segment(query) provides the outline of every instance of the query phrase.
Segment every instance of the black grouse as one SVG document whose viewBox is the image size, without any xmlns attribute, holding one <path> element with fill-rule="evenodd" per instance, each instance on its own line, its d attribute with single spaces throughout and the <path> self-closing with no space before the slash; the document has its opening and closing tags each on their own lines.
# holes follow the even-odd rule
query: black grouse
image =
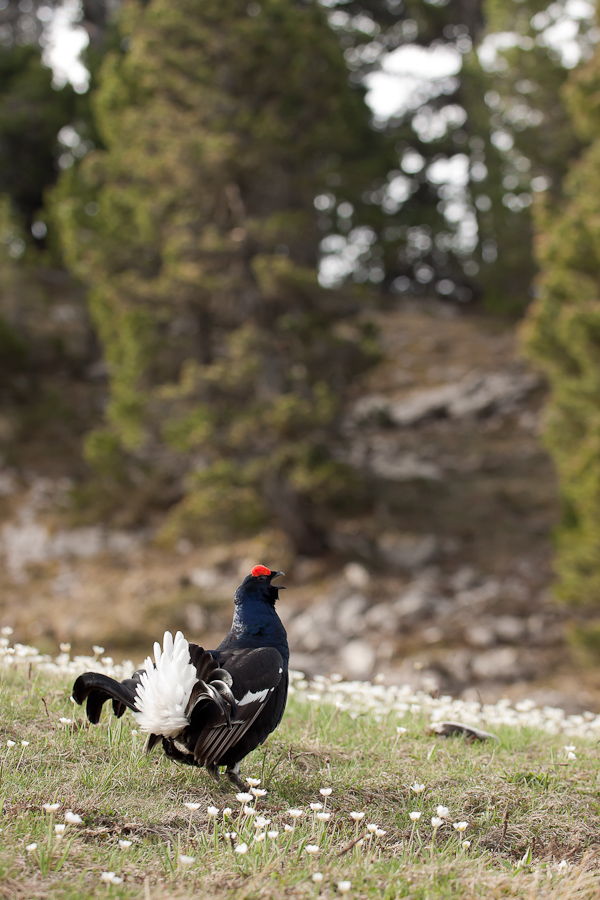
<svg viewBox="0 0 600 900">
<path fill-rule="evenodd" d="M 78 677 L 73 688 L 73 698 L 80 705 L 87 699 L 86 713 L 93 725 L 99 722 L 103 704 L 111 698 L 115 716 L 122 716 L 126 708 L 132 710 L 140 729 L 149 734 L 147 752 L 161 739 L 166 756 L 195 766 L 205 766 L 215 779 L 219 780 L 219 767 L 225 766 L 228 780 L 241 791 L 246 787 L 240 777 L 240 761 L 266 739 L 281 721 L 287 700 L 289 651 L 286 632 L 275 609 L 278 593 L 283 587 L 271 582 L 282 573 L 257 564 L 236 590 L 233 620 L 229 633 L 215 651 L 208 651 L 186 640 L 180 631 L 174 639 L 169 631 L 165 633 L 162 651 L 158 643 L 154 644 L 155 661 L 148 657 L 143 667 L 121 683 L 100 673 L 88 672 Z"/>
</svg>

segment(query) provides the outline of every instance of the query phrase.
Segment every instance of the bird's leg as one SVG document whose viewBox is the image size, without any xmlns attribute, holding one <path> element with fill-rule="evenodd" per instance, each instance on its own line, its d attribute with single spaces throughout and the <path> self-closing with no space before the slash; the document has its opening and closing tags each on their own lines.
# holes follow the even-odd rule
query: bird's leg
<svg viewBox="0 0 600 900">
<path fill-rule="evenodd" d="M 247 785 L 242 780 L 240 776 L 240 762 L 236 762 L 233 766 L 228 766 L 226 769 L 225 774 L 231 785 L 244 793 L 247 789 Z"/>
<path fill-rule="evenodd" d="M 220 782 L 220 774 L 218 766 L 214 763 L 210 764 L 207 764 L 206 767 L 207 770 L 216 783 L 219 784 Z"/>
</svg>

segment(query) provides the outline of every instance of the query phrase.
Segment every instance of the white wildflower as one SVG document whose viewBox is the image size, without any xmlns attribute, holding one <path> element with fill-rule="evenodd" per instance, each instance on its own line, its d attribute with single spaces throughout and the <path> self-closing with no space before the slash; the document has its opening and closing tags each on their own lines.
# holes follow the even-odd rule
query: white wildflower
<svg viewBox="0 0 600 900">
<path fill-rule="evenodd" d="M 21 740 L 21 746 L 23 747 L 28 747 L 30 742 L 26 740 Z"/>
<path fill-rule="evenodd" d="M 100 876 L 100 881 L 106 883 L 116 885 L 122 883 L 123 879 L 117 875 L 113 872 L 102 872 Z"/>
<path fill-rule="evenodd" d="M 436 829 L 443 825 L 443 819 L 437 816 L 431 818 L 431 824 L 434 829 Z"/>
<path fill-rule="evenodd" d="M 436 810 L 437 816 L 438 816 L 443 819 L 448 817 L 449 813 L 449 809 L 445 806 L 439 805 Z"/>
<path fill-rule="evenodd" d="M 303 811 L 299 809 L 294 808 L 287 810 L 287 813 L 290 817 L 295 819 L 301 817 L 303 813 Z"/>
<path fill-rule="evenodd" d="M 322 882 L 324 877 L 322 873 L 318 872 L 314 872 L 312 876 L 312 881 L 315 883 L 320 883 Z"/>
<path fill-rule="evenodd" d="M 328 787 L 327 788 L 323 788 L 319 789 L 319 793 L 323 796 L 326 797 L 330 796 L 332 792 L 332 788 Z M 316 873 L 319 874 L 321 873 Z"/>
<path fill-rule="evenodd" d="M 132 842 L 133 841 L 120 839 L 118 843 L 120 849 L 126 849 L 132 846 Z"/>
<path fill-rule="evenodd" d="M 338 891 L 341 893 L 346 893 L 350 890 L 351 886 L 351 882 L 346 880 L 344 881 L 339 881 L 337 884 Z"/>
<path fill-rule="evenodd" d="M 60 824 L 60 823 L 54 825 L 54 830 L 57 835 L 61 835 L 65 832 L 66 828 L 66 824 Z"/>
<path fill-rule="evenodd" d="M 79 815 L 74 813 L 69 809 L 64 816 L 65 822 L 72 825 L 78 825 L 83 824 L 83 819 Z"/>
<path fill-rule="evenodd" d="M 258 816 L 253 823 L 256 828 L 263 828 L 270 824 L 271 820 L 263 817 L 264 816 Z"/>
<path fill-rule="evenodd" d="M 294 831 L 294 826 L 286 823 L 284 825 L 284 831 L 289 833 L 290 832 Z"/>
<path fill-rule="evenodd" d="M 236 794 L 236 800 L 241 803 L 246 803 L 251 802 L 253 798 L 252 794 L 243 792 Z"/>
<path fill-rule="evenodd" d="M 185 802 L 184 805 L 188 810 L 192 812 L 196 811 L 200 808 L 201 804 L 196 802 Z"/>
<path fill-rule="evenodd" d="M 253 816 L 257 814 L 257 810 L 251 806 L 245 805 L 243 808 L 244 815 Z"/>
<path fill-rule="evenodd" d="M 223 817 L 227 817 L 231 815 L 232 813 L 232 809 L 229 807 L 225 807 L 222 812 L 223 816 Z"/>
<path fill-rule="evenodd" d="M 461 844 L 462 848 L 466 850 L 467 848 L 468 850 L 471 845 L 471 841 L 469 840 L 463 840 Z"/>
<path fill-rule="evenodd" d="M 268 835 L 269 839 L 274 840 L 279 836 L 279 831 L 273 830 L 274 831 L 268 831 L 267 833 L 267 837 Z"/>
<path fill-rule="evenodd" d="M 33 842 L 26 846 L 25 848 L 27 852 L 33 852 L 36 850 L 38 845 L 37 842 Z"/>
<path fill-rule="evenodd" d="M 266 789 L 264 789 L 252 787 L 251 792 L 254 797 L 262 797 L 266 795 L 268 793 Z"/>
<path fill-rule="evenodd" d="M 56 812 L 59 808 L 60 810 L 60 803 L 45 803 L 42 807 L 45 812 L 51 813 Z"/>
<path fill-rule="evenodd" d="M 178 862 L 183 865 L 191 865 L 195 861 L 195 857 L 182 854 L 179 854 L 178 858 Z"/>
<path fill-rule="evenodd" d="M 416 793 L 422 793 L 425 789 L 425 784 L 416 782 L 411 785 L 411 790 Z"/>
<path fill-rule="evenodd" d="M 375 833 L 377 837 L 383 837 L 387 832 L 386 830 L 379 828 L 378 828 Z"/>
<path fill-rule="evenodd" d="M 422 813 L 419 811 L 413 811 L 408 815 L 410 815 L 410 819 L 415 822 L 419 821 L 421 817 Z"/>
<path fill-rule="evenodd" d="M 12 740 L 7 740 L 6 744 L 8 748 L 13 748 L 15 745 L 16 747 L 16 742 Z"/>
<path fill-rule="evenodd" d="M 328 821 L 331 817 L 331 813 L 327 812 L 319 812 L 316 814 L 316 818 L 320 821 Z"/>
<path fill-rule="evenodd" d="M 215 817 L 219 814 L 219 810 L 217 807 L 213 806 L 208 806 L 207 809 L 207 815 L 210 817 Z"/>
<path fill-rule="evenodd" d="M 247 776 L 246 781 L 250 787 L 257 787 L 260 785 L 261 781 L 262 780 L 258 778 L 248 777 Z"/>
<path fill-rule="evenodd" d="M 316 845 L 312 844 L 307 844 L 304 849 L 307 853 L 311 854 L 315 854 L 319 852 L 320 852 L 320 848 Z"/>
<path fill-rule="evenodd" d="M 318 802 L 312 802 L 314 803 L 310 803 L 310 806 L 311 810 L 315 811 L 322 810 L 323 808 L 323 804 Z"/>
<path fill-rule="evenodd" d="M 464 832 L 468 826 L 468 822 L 464 821 L 459 822 L 453 823 L 453 828 L 459 832 Z"/>
<path fill-rule="evenodd" d="M 235 848 L 235 852 L 242 855 L 246 853 L 248 849 L 246 842 L 238 844 Z"/>
<path fill-rule="evenodd" d="M 364 812 L 352 811 L 349 814 L 352 819 L 356 822 L 360 821 L 364 818 L 365 814 Z"/>
</svg>

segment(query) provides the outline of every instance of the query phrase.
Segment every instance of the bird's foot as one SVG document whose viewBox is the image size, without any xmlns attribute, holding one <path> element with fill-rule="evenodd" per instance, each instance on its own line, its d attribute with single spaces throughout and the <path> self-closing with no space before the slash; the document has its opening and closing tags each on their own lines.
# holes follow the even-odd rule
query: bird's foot
<svg viewBox="0 0 600 900">
<path fill-rule="evenodd" d="M 241 792 L 247 792 L 247 786 L 241 778 L 240 775 L 240 764 L 236 763 L 233 767 L 227 767 L 225 773 L 226 776 L 231 785 Z"/>
<path fill-rule="evenodd" d="M 219 784 L 220 782 L 220 774 L 219 769 L 217 765 L 213 763 L 214 764 L 207 765 L 206 768 L 209 773 L 216 783 Z"/>
</svg>

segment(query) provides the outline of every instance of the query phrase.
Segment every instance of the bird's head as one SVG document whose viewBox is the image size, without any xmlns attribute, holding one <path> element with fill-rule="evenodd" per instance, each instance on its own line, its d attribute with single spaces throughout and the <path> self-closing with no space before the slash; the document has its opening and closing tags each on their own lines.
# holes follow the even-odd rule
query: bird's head
<svg viewBox="0 0 600 900">
<path fill-rule="evenodd" d="M 248 601 L 263 601 L 274 606 L 278 598 L 278 592 L 285 586 L 272 584 L 273 579 L 277 577 L 286 574 L 280 571 L 271 570 L 263 565 L 255 565 L 250 574 L 246 576 L 235 592 L 234 599 L 239 602 Z"/>
</svg>

